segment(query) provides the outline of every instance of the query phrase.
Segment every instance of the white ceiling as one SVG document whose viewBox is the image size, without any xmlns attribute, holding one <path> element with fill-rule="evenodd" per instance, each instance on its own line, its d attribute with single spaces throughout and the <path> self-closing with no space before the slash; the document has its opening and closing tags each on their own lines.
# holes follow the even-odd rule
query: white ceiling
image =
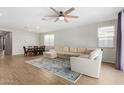
<svg viewBox="0 0 124 93">
<path fill-rule="evenodd" d="M 8 8 L 10 7 L 4 8 L 6 7 L 2 8 L 1 6 L 0 11 L 0 29 L 6 29 L 20 31 L 26 31 L 41 32 L 45 32 L 57 30 L 66 28 L 70 28 L 76 26 L 88 24 L 96 22 L 105 21 L 110 20 L 117 19 L 118 12 L 123 9 L 120 7 L 121 8 L 115 7 L 106 7 L 108 8 L 100 7 L 102 8 L 98 7 L 94 8 L 95 7 L 77 7 L 74 9 L 76 10 L 69 14 L 79 16 L 79 18 L 77 19 L 69 19 L 69 23 L 65 23 L 64 21 L 59 21 L 55 23 L 54 20 L 41 20 L 45 17 L 43 16 L 57 15 L 54 12 L 47 7 L 33 7 L 35 8 L 27 7 L 14 7 Z M 61 8 L 59 7 L 54 8 L 59 11 L 61 10 L 64 11 L 68 9 L 70 7 L 63 7 Z"/>
</svg>

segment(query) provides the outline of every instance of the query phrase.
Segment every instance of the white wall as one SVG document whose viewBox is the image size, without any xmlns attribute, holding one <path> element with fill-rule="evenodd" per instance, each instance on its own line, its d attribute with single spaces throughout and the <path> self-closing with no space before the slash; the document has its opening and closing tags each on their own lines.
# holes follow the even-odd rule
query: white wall
<svg viewBox="0 0 124 93">
<path fill-rule="evenodd" d="M 98 43 L 97 32 L 98 27 L 104 26 L 108 26 L 115 25 L 116 28 L 117 21 L 115 20 L 111 20 L 113 21 L 109 21 L 97 23 L 92 24 L 83 26 L 81 26 L 74 28 L 73 27 L 70 29 L 65 29 L 57 31 L 50 32 L 41 34 L 41 44 L 43 44 L 43 38 L 44 34 L 48 34 L 50 33 L 55 34 L 55 46 L 61 46 L 76 47 L 98 47 Z M 109 62 L 115 63 L 115 47 L 113 48 L 104 48 L 103 61 L 108 62 Z"/>
<path fill-rule="evenodd" d="M 12 53 L 13 55 L 22 54 L 24 53 L 23 46 L 28 46 L 39 45 L 40 44 L 39 37 L 40 39 L 40 34 L 31 32 L 25 32 L 17 31 L 13 31 L 12 34 Z"/>
</svg>

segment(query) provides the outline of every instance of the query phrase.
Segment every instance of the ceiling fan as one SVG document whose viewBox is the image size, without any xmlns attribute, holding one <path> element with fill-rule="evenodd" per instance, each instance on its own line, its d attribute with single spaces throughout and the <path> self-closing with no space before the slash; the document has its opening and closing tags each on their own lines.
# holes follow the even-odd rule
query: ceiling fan
<svg viewBox="0 0 124 93">
<path fill-rule="evenodd" d="M 69 15 L 71 12 L 75 10 L 75 8 L 73 8 L 73 7 L 69 9 L 64 12 L 62 11 L 58 11 L 52 7 L 49 8 L 57 14 L 58 15 L 52 16 L 46 16 L 52 18 L 57 18 L 53 21 L 56 22 L 58 21 L 61 20 L 59 21 L 64 20 L 66 22 L 68 22 L 68 18 L 78 18 L 78 16 Z"/>
</svg>

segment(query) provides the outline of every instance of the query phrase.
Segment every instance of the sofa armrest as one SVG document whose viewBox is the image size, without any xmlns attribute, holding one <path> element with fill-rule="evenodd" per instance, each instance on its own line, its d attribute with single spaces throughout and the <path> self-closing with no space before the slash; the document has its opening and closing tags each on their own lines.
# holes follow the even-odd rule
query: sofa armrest
<svg viewBox="0 0 124 93">
<path fill-rule="evenodd" d="M 99 62 L 95 60 L 91 60 L 87 58 L 73 57 L 72 56 L 70 60 L 71 64 L 71 70 L 74 71 L 84 74 L 90 76 L 94 77 L 99 78 L 100 69 L 101 65 L 101 62 Z"/>
</svg>

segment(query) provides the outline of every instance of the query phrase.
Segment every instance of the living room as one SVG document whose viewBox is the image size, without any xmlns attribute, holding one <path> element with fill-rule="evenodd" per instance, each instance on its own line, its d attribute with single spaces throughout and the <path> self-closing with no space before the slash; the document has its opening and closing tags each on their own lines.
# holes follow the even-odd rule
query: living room
<svg viewBox="0 0 124 93">
<path fill-rule="evenodd" d="M 0 0 L 0 92 L 7 93 L 43 93 L 59 93 L 84 93 L 82 92 L 91 93 L 104 93 L 108 92 L 113 93 L 122 93 L 124 88 L 123 89 L 124 81 L 124 0 Z"/>
<path fill-rule="evenodd" d="M 18 7 L 5 7 L 0 9 L 0 33 L 7 32 L 11 33 L 11 38 L 7 39 L 6 33 L 5 35 L 0 34 L 1 39 L 0 40 L 1 47 L 0 48 L 0 66 L 2 70 L 0 72 L 0 84 L 6 84 L 6 85 L 10 84 L 14 85 L 17 84 L 21 85 L 22 84 L 38 84 L 45 85 L 43 84 L 53 85 L 60 84 L 58 85 L 64 84 L 68 85 L 73 84 L 73 85 L 77 84 L 81 85 L 92 84 L 124 84 L 124 73 L 116 68 L 117 60 L 116 56 L 117 54 L 116 50 L 117 42 L 118 20 L 118 13 L 124 9 L 121 7 L 62 7 L 36 7 L 32 8 L 28 7 L 29 8 L 23 7 L 24 8 Z M 7 53 L 7 50 L 11 50 L 10 53 Z M 8 44 L 7 40 L 10 40 Z M 25 49 L 22 48 L 25 47 Z"/>
</svg>

